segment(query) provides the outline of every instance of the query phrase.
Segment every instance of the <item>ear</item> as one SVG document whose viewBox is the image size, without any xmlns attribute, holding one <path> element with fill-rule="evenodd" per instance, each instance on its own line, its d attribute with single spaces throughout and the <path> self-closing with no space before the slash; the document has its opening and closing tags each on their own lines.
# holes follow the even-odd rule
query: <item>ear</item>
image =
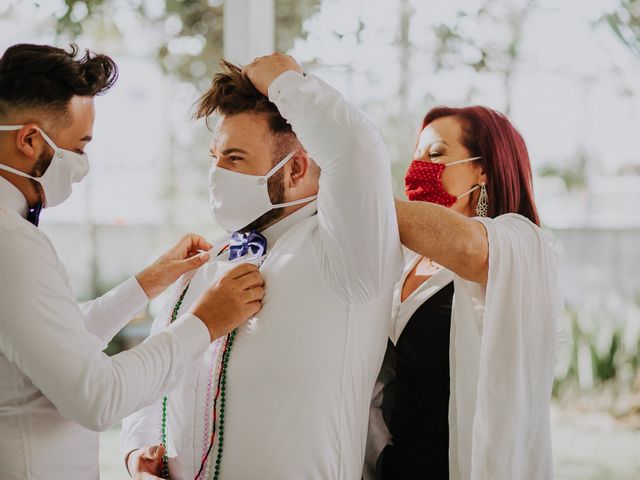
<svg viewBox="0 0 640 480">
<path fill-rule="evenodd" d="M 477 167 L 477 171 L 476 184 L 480 185 L 482 184 L 486 184 L 487 182 L 487 178 L 486 173 L 484 168 L 479 164 Z"/>
<path fill-rule="evenodd" d="M 306 152 L 301 149 L 292 157 L 290 165 L 290 171 L 288 181 L 288 185 L 290 188 L 294 188 L 304 179 L 307 174 L 309 167 L 310 160 Z"/>
<path fill-rule="evenodd" d="M 16 147 L 23 155 L 31 159 L 35 158 L 39 155 L 38 139 L 42 138 L 36 125 L 32 123 L 24 125 L 17 133 L 16 138 Z"/>
</svg>

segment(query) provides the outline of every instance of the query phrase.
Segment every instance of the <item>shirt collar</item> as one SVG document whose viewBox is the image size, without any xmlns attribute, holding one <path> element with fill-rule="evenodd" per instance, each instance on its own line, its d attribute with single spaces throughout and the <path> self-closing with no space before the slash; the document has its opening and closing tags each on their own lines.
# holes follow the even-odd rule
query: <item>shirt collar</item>
<svg viewBox="0 0 640 480">
<path fill-rule="evenodd" d="M 316 214 L 317 210 L 317 200 L 313 200 L 308 204 L 262 231 L 261 233 L 266 237 L 267 241 L 268 249 L 272 247 L 285 232 L 298 223 Z"/>
<path fill-rule="evenodd" d="M 15 212 L 24 218 L 26 218 L 28 210 L 28 205 L 26 199 L 20 190 L 2 176 L 0 176 L 0 203 L 4 204 L 9 210 Z"/>
</svg>

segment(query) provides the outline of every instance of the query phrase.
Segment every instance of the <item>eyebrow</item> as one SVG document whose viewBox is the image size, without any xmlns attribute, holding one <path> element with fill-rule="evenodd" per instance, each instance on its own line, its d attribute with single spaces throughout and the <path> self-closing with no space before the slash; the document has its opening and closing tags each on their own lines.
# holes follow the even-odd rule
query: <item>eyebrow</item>
<svg viewBox="0 0 640 480">
<path fill-rule="evenodd" d="M 242 149 L 238 148 L 228 148 L 221 152 L 222 155 L 228 155 L 232 153 L 241 153 L 248 154 L 248 152 Z M 213 156 L 214 154 L 214 153 L 212 149 L 210 149 L 210 152 Z"/>
<path fill-rule="evenodd" d="M 437 140 L 435 141 L 428 146 L 430 147 L 439 143 L 442 143 L 448 146 L 451 146 L 444 140 Z"/>
</svg>

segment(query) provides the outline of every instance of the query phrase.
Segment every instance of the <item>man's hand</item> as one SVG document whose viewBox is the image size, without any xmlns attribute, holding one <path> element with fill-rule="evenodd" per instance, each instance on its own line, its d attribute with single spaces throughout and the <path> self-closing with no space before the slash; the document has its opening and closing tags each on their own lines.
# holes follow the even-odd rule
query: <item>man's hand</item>
<svg viewBox="0 0 640 480">
<path fill-rule="evenodd" d="M 209 259 L 209 255 L 208 251 L 213 247 L 202 237 L 195 234 L 187 234 L 172 248 L 164 254 L 156 261 L 136 276 L 136 278 L 148 297 L 152 299 L 156 297 L 172 284 L 182 275 L 205 264 Z M 200 249 L 205 251 L 199 254 Z"/>
<path fill-rule="evenodd" d="M 243 69 L 257 90 L 264 95 L 268 97 L 268 89 L 272 82 L 283 73 L 290 70 L 303 74 L 303 70 L 295 60 L 290 56 L 278 53 L 274 53 L 270 55 L 257 58 Z"/>
<path fill-rule="evenodd" d="M 162 459 L 166 452 L 164 447 L 159 444 L 154 446 L 149 446 L 134 450 L 129 454 L 126 460 L 128 470 L 131 476 L 136 479 L 154 479 L 161 474 L 162 466 Z"/>
<path fill-rule="evenodd" d="M 265 291 L 263 287 L 264 281 L 256 265 L 247 263 L 239 266 L 226 273 L 199 298 L 192 309 L 192 313 L 205 323 L 210 333 L 212 341 L 227 334 L 253 316 L 260 310 Z"/>
</svg>

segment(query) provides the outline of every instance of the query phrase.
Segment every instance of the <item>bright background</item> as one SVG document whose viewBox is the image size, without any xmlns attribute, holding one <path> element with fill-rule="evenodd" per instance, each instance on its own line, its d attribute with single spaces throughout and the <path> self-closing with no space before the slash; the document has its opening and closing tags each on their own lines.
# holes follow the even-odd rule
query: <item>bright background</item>
<svg viewBox="0 0 640 480">
<path fill-rule="evenodd" d="M 275 49 L 293 54 L 308 70 L 327 80 L 366 112 L 382 133 L 390 150 L 396 193 L 402 195 L 402 175 L 409 163 L 420 118 L 432 105 L 484 104 L 507 113 L 527 140 L 534 169 L 536 198 L 545 227 L 555 236 L 561 261 L 561 287 L 565 302 L 562 342 L 558 354 L 553 416 L 556 475 L 557 479 L 640 479 L 640 156 L 637 145 L 640 128 L 640 0 L 383 0 L 94 0 L 0 0 L 0 51 L 19 41 L 67 46 L 70 41 L 113 57 L 120 67 L 120 79 L 111 92 L 97 99 L 96 137 L 89 150 L 92 172 L 67 203 L 43 214 L 42 228 L 50 235 L 69 270 L 79 299 L 96 297 L 140 269 L 188 230 L 214 238 L 220 230 L 211 222 L 207 208 L 208 130 L 189 118 L 194 100 L 206 89 L 222 55 L 242 63 Z M 101 455 L 104 479 L 127 478 L 120 463 L 117 427 L 104 434 Z M 149 319 L 162 302 L 160 298 L 142 318 L 134 320 L 110 346 L 110 353 L 131 346 L 146 335 Z"/>
</svg>

